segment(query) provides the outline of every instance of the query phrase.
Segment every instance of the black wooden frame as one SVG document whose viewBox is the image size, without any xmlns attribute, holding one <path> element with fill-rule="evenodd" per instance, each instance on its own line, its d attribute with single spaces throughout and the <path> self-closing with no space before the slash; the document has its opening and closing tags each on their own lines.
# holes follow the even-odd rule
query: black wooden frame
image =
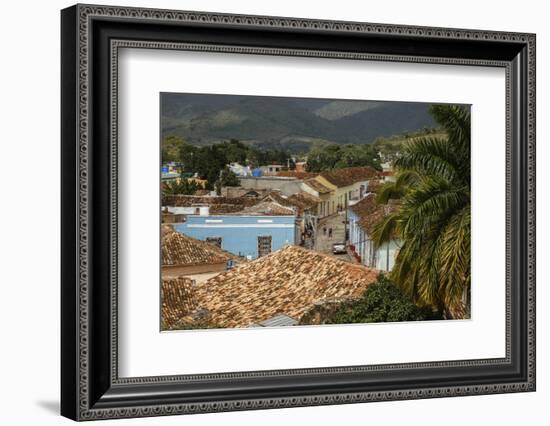
<svg viewBox="0 0 550 426">
<path fill-rule="evenodd" d="M 81 5 L 77 5 L 61 11 L 62 39 L 62 114 L 61 121 L 62 199 L 61 368 L 61 413 L 75 420 L 237 410 L 525 391 L 535 391 L 535 35 L 527 34 L 251 16 Z M 300 56 L 340 57 L 359 60 L 363 59 L 493 66 L 504 67 L 507 72 L 507 230 L 507 355 L 501 359 L 367 366 L 332 367 L 314 369 L 121 379 L 117 375 L 116 276 L 116 174 L 116 113 L 113 102 L 116 91 L 116 47 L 139 46 L 176 49 L 191 45 L 206 51 L 209 46 L 245 54 L 251 52 L 270 55 L 296 54 Z"/>
</svg>

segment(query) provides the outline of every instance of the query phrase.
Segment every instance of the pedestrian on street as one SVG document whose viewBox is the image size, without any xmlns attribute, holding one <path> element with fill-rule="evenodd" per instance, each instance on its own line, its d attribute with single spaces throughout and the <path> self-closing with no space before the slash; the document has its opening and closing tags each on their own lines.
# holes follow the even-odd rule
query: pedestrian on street
<svg viewBox="0 0 550 426">
<path fill-rule="evenodd" d="M 329 239 L 333 238 L 332 237 L 332 228 L 329 228 Z"/>
</svg>

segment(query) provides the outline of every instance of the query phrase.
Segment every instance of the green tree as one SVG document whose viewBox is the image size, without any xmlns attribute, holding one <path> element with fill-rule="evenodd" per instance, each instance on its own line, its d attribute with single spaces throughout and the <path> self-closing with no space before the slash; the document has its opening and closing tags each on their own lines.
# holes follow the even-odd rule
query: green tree
<svg viewBox="0 0 550 426">
<path fill-rule="evenodd" d="M 328 144 L 330 145 L 318 146 L 314 146 L 308 154 L 306 168 L 308 172 L 320 172 L 324 170 L 329 170 L 335 168 L 336 164 L 340 159 L 340 146 L 336 144 Z"/>
<path fill-rule="evenodd" d="M 463 304 L 464 299 L 469 300 L 471 279 L 470 244 L 470 113 L 464 107 L 453 105 L 436 105 L 431 108 L 431 113 L 444 130 L 446 136 L 429 135 L 412 139 L 406 143 L 400 157 L 395 162 L 397 173 L 396 182 L 385 185 L 379 193 L 378 201 L 383 204 L 391 198 L 399 198 L 401 207 L 394 213 L 387 216 L 376 228 L 374 235 L 375 243 L 379 245 L 395 237 L 403 241 L 390 278 L 420 306 L 432 306 L 447 318 L 468 316 L 469 303 Z"/>
<path fill-rule="evenodd" d="M 339 158 L 334 167 L 339 168 L 353 167 L 370 166 L 376 169 L 381 170 L 379 154 L 371 144 L 364 144 L 352 145 L 350 144 L 341 146 L 339 152 Z"/>
<path fill-rule="evenodd" d="M 183 167 L 183 171 L 190 172 L 195 172 L 196 167 L 198 159 L 200 148 L 194 146 L 185 142 L 179 145 L 178 152 L 178 158 Z"/>
<path fill-rule="evenodd" d="M 225 151 L 225 155 L 227 159 L 227 161 L 231 163 L 234 162 L 244 165 L 246 161 L 248 153 L 248 149 L 246 145 L 235 139 L 231 139 L 229 142 L 225 142 L 222 144 Z"/>
<path fill-rule="evenodd" d="M 226 166 L 222 170 L 218 179 L 215 184 L 216 191 L 218 195 L 221 193 L 221 189 L 228 186 L 232 187 L 239 186 L 240 182 L 237 176 Z"/>
<path fill-rule="evenodd" d="M 171 135 L 166 137 L 162 140 L 161 148 L 161 152 L 162 162 L 179 161 L 181 147 L 186 144 L 182 138 L 178 136 Z"/>
<path fill-rule="evenodd" d="M 202 146 L 194 146 L 180 139 L 177 145 L 177 160 L 181 163 L 182 167 L 181 172 L 196 174 L 208 181 L 206 189 L 214 189 L 216 183 L 219 178 L 220 174 L 229 163 L 236 162 L 244 165 L 249 164 L 255 167 L 268 164 L 275 162 L 285 165 L 290 162 L 290 169 L 295 167 L 294 161 L 290 160 L 290 156 L 287 151 L 280 149 L 271 149 L 265 150 L 254 147 L 248 146 L 235 139 L 215 144 Z M 172 140 L 170 136 L 164 140 Z"/>
<path fill-rule="evenodd" d="M 351 167 L 369 166 L 379 170 L 381 169 L 380 162 L 380 158 L 377 151 L 372 145 L 366 144 L 349 144 L 343 145 L 329 144 L 327 145 L 314 145 L 309 152 L 307 156 L 307 171 L 314 172 L 320 172 L 326 170 Z"/>
<path fill-rule="evenodd" d="M 387 322 L 412 321 L 434 319 L 434 314 L 428 309 L 421 309 L 394 284 L 381 273 L 376 282 L 368 286 L 360 299 L 352 304 L 344 304 L 323 323 L 329 324 L 341 324 Z"/>
</svg>

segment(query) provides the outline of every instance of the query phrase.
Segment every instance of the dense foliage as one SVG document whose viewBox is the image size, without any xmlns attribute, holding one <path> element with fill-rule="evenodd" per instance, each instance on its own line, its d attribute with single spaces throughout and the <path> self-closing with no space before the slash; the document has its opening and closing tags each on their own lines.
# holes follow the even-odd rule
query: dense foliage
<svg viewBox="0 0 550 426">
<path fill-rule="evenodd" d="M 373 144 L 373 148 L 379 153 L 382 162 L 393 161 L 399 158 L 404 145 L 408 142 L 419 137 L 430 136 L 436 136 L 440 137 L 444 135 L 444 133 L 441 129 L 425 127 L 413 132 L 407 132 L 387 137 L 380 137 L 376 138 Z"/>
<path fill-rule="evenodd" d="M 179 180 L 175 180 L 164 183 L 162 189 L 163 195 L 194 195 L 197 190 L 203 187 L 192 180 L 188 180 L 184 178 Z"/>
<path fill-rule="evenodd" d="M 454 105 L 436 105 L 431 108 L 431 113 L 445 132 L 445 136 L 432 135 L 416 138 L 405 144 L 400 157 L 395 162 L 397 172 L 396 182 L 386 184 L 379 193 L 378 201 L 383 203 L 392 198 L 400 199 L 401 208 L 378 225 L 374 237 L 379 245 L 397 236 L 403 243 L 397 256 L 395 266 L 391 273 L 392 280 L 418 304 L 433 307 L 446 317 L 467 317 L 469 313 L 469 298 L 471 278 L 470 265 L 470 112 L 463 107 Z"/>
<path fill-rule="evenodd" d="M 294 164 L 288 152 L 280 150 L 262 150 L 252 146 L 246 145 L 236 140 L 203 146 L 195 146 L 176 136 L 167 136 L 162 143 L 162 162 L 176 161 L 182 164 L 182 172 L 196 173 L 208 181 L 207 189 L 213 189 L 226 165 L 233 162 L 254 167 L 273 163 L 288 164 L 293 168 Z"/>
<path fill-rule="evenodd" d="M 215 184 L 216 191 L 219 195 L 221 192 L 221 188 L 226 187 L 235 187 L 240 185 L 240 182 L 236 175 L 226 166 L 222 170 L 218 179 Z"/>
<path fill-rule="evenodd" d="M 422 309 L 418 307 L 393 283 L 387 278 L 381 274 L 376 282 L 367 287 L 361 298 L 356 302 L 342 306 L 324 322 L 330 324 L 370 323 L 379 322 L 416 321 L 420 320 L 435 319 L 430 309 Z"/>
<path fill-rule="evenodd" d="M 180 148 L 183 143 L 183 139 L 177 136 L 166 136 L 162 141 L 161 152 L 162 161 L 166 163 L 166 162 L 179 161 L 180 152 Z"/>
<path fill-rule="evenodd" d="M 377 151 L 369 144 L 354 145 L 350 144 L 344 145 L 331 144 L 313 146 L 307 156 L 307 171 L 312 172 L 320 172 L 325 170 L 361 166 L 370 166 L 381 171 L 380 158 Z"/>
</svg>

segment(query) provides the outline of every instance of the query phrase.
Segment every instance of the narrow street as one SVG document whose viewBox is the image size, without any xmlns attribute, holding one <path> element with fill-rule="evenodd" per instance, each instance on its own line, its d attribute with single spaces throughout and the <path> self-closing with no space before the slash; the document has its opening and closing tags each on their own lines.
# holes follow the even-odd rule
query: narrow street
<svg viewBox="0 0 550 426">
<path fill-rule="evenodd" d="M 341 214 L 335 214 L 324 218 L 320 220 L 317 228 L 315 245 L 314 246 L 314 250 L 322 252 L 344 261 L 353 262 L 352 258 L 347 254 L 332 254 L 332 244 L 339 242 L 345 242 L 345 223 L 344 225 L 345 215 L 343 211 Z M 332 227 L 332 237 L 329 237 L 329 231 Z M 322 231 L 326 227 L 326 234 Z"/>
</svg>

